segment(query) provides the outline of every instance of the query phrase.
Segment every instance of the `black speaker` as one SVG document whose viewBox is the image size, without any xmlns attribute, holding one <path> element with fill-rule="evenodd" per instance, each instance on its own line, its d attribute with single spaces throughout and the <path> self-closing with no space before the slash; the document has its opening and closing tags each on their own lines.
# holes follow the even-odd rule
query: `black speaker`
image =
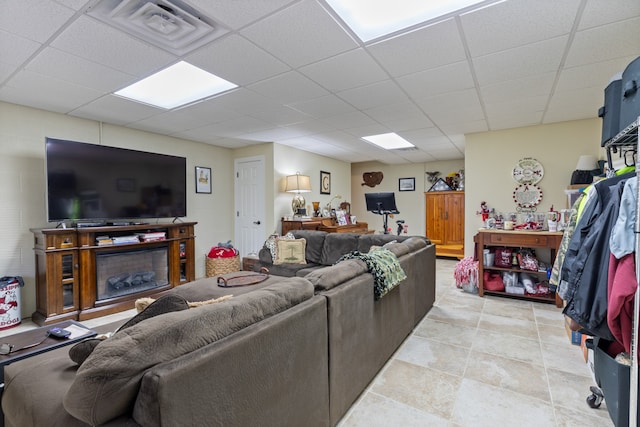
<svg viewBox="0 0 640 427">
<path fill-rule="evenodd" d="M 616 135 L 620 132 L 620 116 L 622 92 L 622 79 L 618 79 L 613 81 L 604 89 L 604 106 L 598 110 L 598 116 L 602 118 L 602 131 L 601 146 L 603 146 Z"/>
<path fill-rule="evenodd" d="M 640 56 L 627 65 L 622 74 L 621 85 L 621 98 L 620 121 L 620 128 L 621 130 L 635 121 L 640 115 Z"/>
</svg>

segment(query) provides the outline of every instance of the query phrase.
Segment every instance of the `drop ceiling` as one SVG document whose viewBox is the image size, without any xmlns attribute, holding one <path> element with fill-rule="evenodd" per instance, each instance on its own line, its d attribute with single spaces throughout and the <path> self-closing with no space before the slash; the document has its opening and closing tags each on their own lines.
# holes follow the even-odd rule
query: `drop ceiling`
<svg viewBox="0 0 640 427">
<path fill-rule="evenodd" d="M 416 163 L 464 158 L 465 134 L 596 117 L 608 81 L 640 54 L 640 0 L 507 0 L 487 7 L 448 16 L 439 21 L 413 27 L 410 31 L 362 44 L 322 0 L 183 0 L 179 2 L 216 30 L 205 43 L 191 43 L 186 49 L 164 48 L 129 34 L 90 15 L 103 4 L 96 0 L 3 0 L 0 4 L 0 101 L 7 102 L 230 148 L 274 142 L 349 162 L 378 161 L 389 164 Z M 239 85 L 236 90 L 175 110 L 163 110 L 116 97 L 112 93 L 181 59 Z M 361 136 L 395 132 L 416 145 L 416 150 L 385 151 L 361 140 Z M 116 5 L 122 0 L 105 0 Z"/>
</svg>

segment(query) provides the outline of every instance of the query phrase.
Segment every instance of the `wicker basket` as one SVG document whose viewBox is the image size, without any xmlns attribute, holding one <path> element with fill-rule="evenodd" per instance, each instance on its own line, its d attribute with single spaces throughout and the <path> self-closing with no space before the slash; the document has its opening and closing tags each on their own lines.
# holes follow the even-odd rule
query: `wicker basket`
<svg viewBox="0 0 640 427">
<path fill-rule="evenodd" d="M 205 255 L 206 263 L 206 277 L 211 277 L 231 272 L 240 271 L 240 258 L 239 254 L 233 257 L 219 258 L 211 258 Z"/>
</svg>

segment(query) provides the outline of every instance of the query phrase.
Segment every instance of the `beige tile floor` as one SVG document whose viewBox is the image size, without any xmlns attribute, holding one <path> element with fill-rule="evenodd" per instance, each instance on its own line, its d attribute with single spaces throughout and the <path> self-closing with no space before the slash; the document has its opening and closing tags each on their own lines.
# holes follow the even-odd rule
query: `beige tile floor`
<svg viewBox="0 0 640 427">
<path fill-rule="evenodd" d="M 390 426 L 471 427 L 533 426 L 538 427 L 609 427 L 613 426 L 606 409 L 606 402 L 597 410 L 588 407 L 584 399 L 590 394 L 589 387 L 595 384 L 579 347 L 571 345 L 564 329 L 561 311 L 552 305 L 494 297 L 481 297 L 465 293 L 456 288 L 453 276 L 456 260 L 437 259 L 436 304 L 402 345 L 340 422 L 338 427 L 386 427 Z M 81 322 L 86 326 L 92 327 L 131 317 L 135 310 L 123 312 Z M 0 332 L 0 337 L 14 334 L 35 327 L 29 319 L 24 319 L 21 325 Z"/>
<path fill-rule="evenodd" d="M 456 260 L 437 259 L 437 288 L 435 305 L 398 350 L 340 422 L 338 427 L 414 426 L 475 427 L 517 426 L 558 427 L 613 426 L 604 403 L 599 409 L 590 409 L 585 400 L 590 393 L 589 387 L 595 384 L 580 348 L 571 344 L 564 328 L 561 310 L 552 305 L 497 297 L 481 297 L 465 293 L 456 288 L 453 276 Z"/>
</svg>

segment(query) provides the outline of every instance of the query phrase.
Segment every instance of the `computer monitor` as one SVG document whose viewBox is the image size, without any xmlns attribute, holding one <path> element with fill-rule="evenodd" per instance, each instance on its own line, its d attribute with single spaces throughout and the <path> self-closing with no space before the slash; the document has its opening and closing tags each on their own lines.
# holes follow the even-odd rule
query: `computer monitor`
<svg viewBox="0 0 640 427">
<path fill-rule="evenodd" d="M 395 194 L 392 192 L 380 192 L 378 193 L 365 193 L 366 205 L 367 211 L 377 214 L 398 214 L 399 212 L 397 209 L 395 201 Z"/>
<path fill-rule="evenodd" d="M 376 214 L 383 215 L 383 226 L 384 234 L 389 234 L 388 225 L 388 214 L 397 214 L 401 213 L 397 209 L 395 201 L 395 194 L 392 192 L 381 192 L 379 193 L 365 193 L 366 206 L 367 210 Z"/>
</svg>

